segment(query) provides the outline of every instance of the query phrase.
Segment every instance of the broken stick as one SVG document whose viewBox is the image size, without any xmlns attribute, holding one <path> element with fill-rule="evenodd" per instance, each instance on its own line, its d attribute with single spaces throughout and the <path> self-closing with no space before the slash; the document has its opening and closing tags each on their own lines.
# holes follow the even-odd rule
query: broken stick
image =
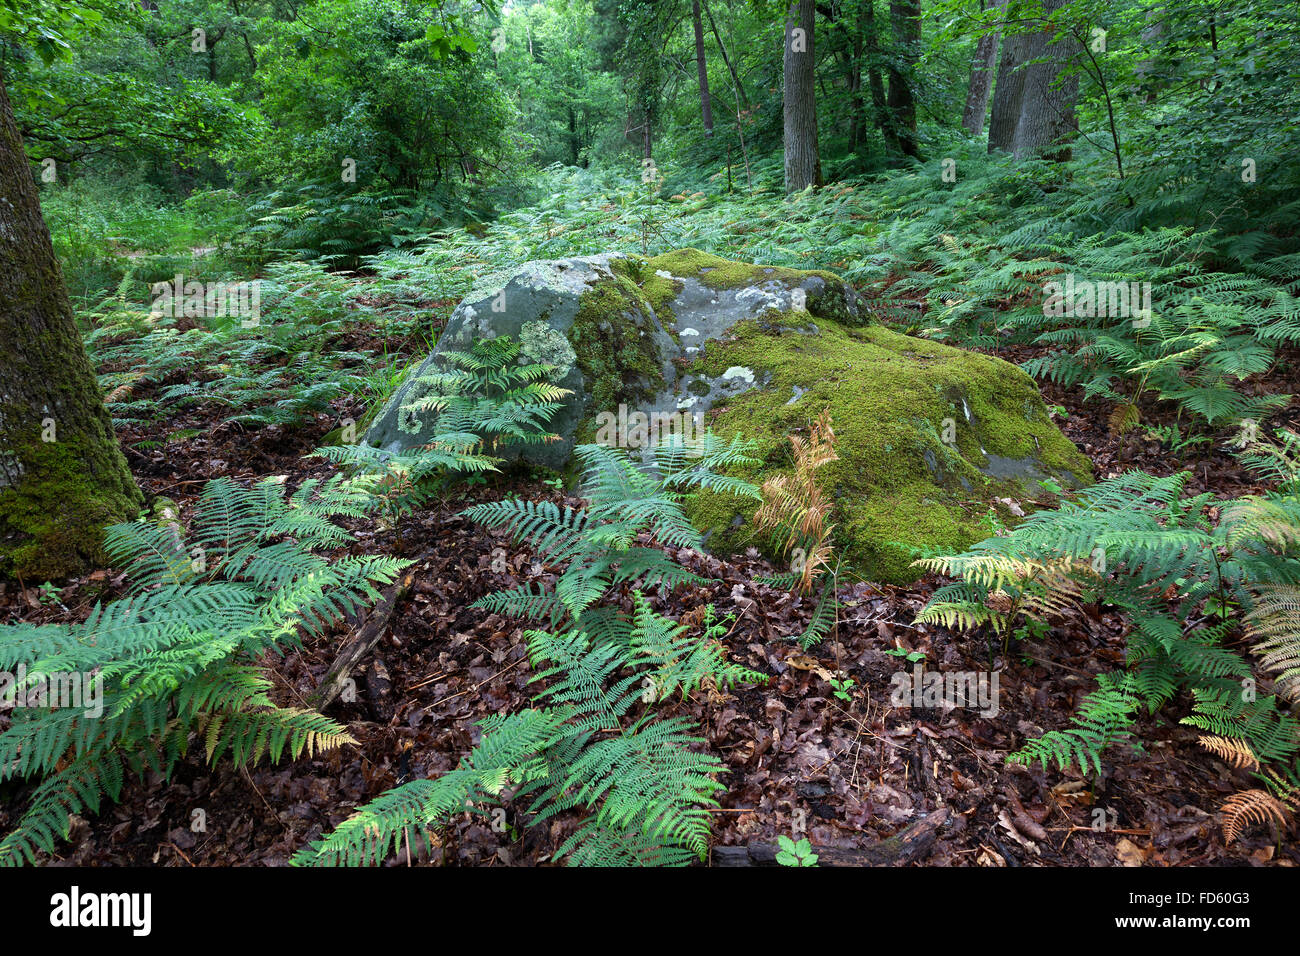
<svg viewBox="0 0 1300 956">
<path fill-rule="evenodd" d="M 414 578 L 414 570 L 408 570 L 384 592 L 362 627 L 345 644 L 316 690 L 307 696 L 307 703 L 319 710 L 324 710 L 343 690 L 353 670 L 378 642 L 386 630 L 388 622 L 396 606 L 410 589 Z"/>
</svg>

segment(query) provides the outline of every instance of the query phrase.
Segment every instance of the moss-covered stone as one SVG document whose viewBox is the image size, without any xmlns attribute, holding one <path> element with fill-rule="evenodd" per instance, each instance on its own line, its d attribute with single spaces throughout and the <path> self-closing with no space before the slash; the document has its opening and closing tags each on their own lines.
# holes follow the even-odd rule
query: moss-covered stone
<svg viewBox="0 0 1300 956">
<path fill-rule="evenodd" d="M 833 273 L 817 270 L 800 270 L 784 267 L 757 265 L 724 258 L 692 247 L 661 254 L 648 260 L 648 267 L 653 272 L 666 272 L 674 276 L 694 278 L 713 289 L 734 289 L 771 280 L 796 283 L 809 276 L 818 276 L 829 282 L 838 283 L 844 281 Z"/>
<path fill-rule="evenodd" d="M 1053 424 L 1031 378 L 1006 362 L 866 325 L 870 315 L 852 287 L 832 273 L 753 265 L 686 249 L 648 259 L 637 256 L 599 256 L 531 263 L 484 281 L 455 309 L 437 349 L 464 348 L 475 336 L 511 335 L 525 342 L 529 360 L 557 364 L 573 394 L 551 426 L 564 440 L 528 449 L 527 460 L 564 471 L 575 444 L 596 440 L 598 414 L 617 414 L 620 404 L 639 414 L 707 417 L 716 432 L 755 439 L 761 464 L 748 474 L 757 483 L 790 466 L 789 435 L 830 407 L 841 458 L 820 473 L 833 495 L 837 531 L 843 554 L 864 576 L 884 581 L 911 581 L 912 547 L 960 547 L 988 535 L 987 512 L 1004 498 L 1024 500 L 1046 476 L 1068 485 L 1089 481 L 1089 464 Z M 750 522 L 755 507 L 728 496 L 704 493 L 691 502 L 689 514 L 719 552 L 756 544 Z M 411 399 L 405 385 L 377 418 L 366 439 L 387 448 L 426 441 L 427 421 L 413 431 L 398 428 L 396 410 Z"/>
<path fill-rule="evenodd" d="M 988 535 L 987 510 L 1001 497 L 1023 498 L 1040 477 L 1051 476 L 1069 485 L 1090 481 L 1090 464 L 1053 424 L 1033 382 L 1022 370 L 1001 360 L 902 335 L 879 327 L 847 328 L 826 321 L 811 335 L 805 317 L 787 314 L 742 322 L 724 340 L 708 343 L 697 370 L 715 377 L 736 366 L 751 369 L 763 384 L 714 408 L 713 429 L 726 437 L 738 433 L 754 440 L 762 465 L 749 473 L 758 482 L 790 466 L 788 435 L 805 426 L 824 408 L 831 408 L 840 459 L 818 473 L 835 500 L 838 541 L 845 556 L 865 577 L 901 583 L 914 579 L 912 547 L 962 547 Z M 748 520 L 754 509 L 726 496 L 704 494 L 691 505 L 692 520 L 710 534 L 711 546 L 723 551 L 757 543 Z"/>
<path fill-rule="evenodd" d="M 572 391 L 549 426 L 562 440 L 512 449 L 508 453 L 549 468 L 563 469 L 575 443 L 589 437 L 588 423 L 601 411 L 617 411 L 619 404 L 638 404 L 665 390 L 666 376 L 676 344 L 637 282 L 651 278 L 643 258 L 605 255 L 526 263 L 514 269 L 481 279 L 453 312 L 433 354 L 412 368 L 394 393 L 375 414 L 364 435 L 366 443 L 396 451 L 429 441 L 433 434 L 435 415 L 412 415 L 411 404 L 420 398 L 420 378 L 436 369 L 439 352 L 465 349 L 474 339 L 508 335 L 521 343 L 521 360 L 556 366 L 555 384 Z"/>
<path fill-rule="evenodd" d="M 693 248 L 686 248 L 659 255 L 648 260 L 648 271 L 662 282 L 675 282 L 677 286 L 673 296 L 681 292 L 681 279 L 692 279 L 713 290 L 730 291 L 767 286 L 773 283 L 801 291 L 805 297 L 807 310 L 814 315 L 852 324 L 864 313 L 857 306 L 855 293 L 845 281 L 834 273 L 822 270 L 800 270 L 787 267 L 757 265 L 728 259 Z M 669 280 L 664 278 L 665 274 L 676 278 Z"/>
<path fill-rule="evenodd" d="M 568 337 L 583 375 L 583 385 L 588 397 L 588 418 L 601 411 L 617 411 L 619 404 L 634 404 L 648 401 L 665 387 L 663 366 L 667 356 L 662 354 L 661 338 L 653 324 L 654 311 L 639 288 L 629 278 L 616 274 L 613 278 L 597 281 L 580 297 L 578 311 L 568 332 Z"/>
</svg>

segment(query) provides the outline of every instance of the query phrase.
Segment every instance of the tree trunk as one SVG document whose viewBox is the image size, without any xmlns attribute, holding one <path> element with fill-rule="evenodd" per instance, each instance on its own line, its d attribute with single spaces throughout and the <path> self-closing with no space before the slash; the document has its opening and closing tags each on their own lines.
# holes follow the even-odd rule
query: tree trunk
<svg viewBox="0 0 1300 956">
<path fill-rule="evenodd" d="M 1025 52 L 1028 37 L 1022 33 L 1015 33 L 1003 38 L 989 126 L 988 151 L 1011 151 L 1016 128 L 1019 119 L 1024 89 L 1024 72 L 1021 68 L 1027 58 Z"/>
<path fill-rule="evenodd" d="M 792 0 L 785 28 L 783 113 L 784 125 L 784 163 L 786 192 L 791 193 L 822 182 L 818 151 L 815 88 L 814 28 L 815 0 Z"/>
<path fill-rule="evenodd" d="M 900 66 L 891 66 L 889 73 L 889 91 L 887 105 L 895 130 L 901 151 L 905 154 L 919 159 L 915 97 L 911 85 L 914 81 L 914 69 L 919 57 L 921 23 L 919 0 L 890 0 L 891 24 L 896 52 L 894 60 Z"/>
<path fill-rule="evenodd" d="M 865 23 L 865 15 L 860 2 L 855 11 L 854 21 L 848 58 L 847 80 L 851 98 L 850 105 L 849 150 L 856 153 L 862 144 L 865 121 L 865 106 L 862 87 L 862 63 L 864 51 L 863 38 Z"/>
<path fill-rule="evenodd" d="M 879 66 L 879 40 L 877 32 L 874 11 L 874 0 L 863 0 L 863 11 L 865 15 L 863 33 L 868 61 L 867 68 L 867 77 L 876 125 L 880 129 L 887 152 L 896 154 L 901 152 L 901 145 L 887 107 L 884 85 Z"/>
<path fill-rule="evenodd" d="M 1142 49 L 1152 51 L 1163 42 L 1167 27 L 1166 21 L 1167 13 L 1161 6 L 1153 6 L 1146 11 L 1143 30 L 1140 35 L 1140 45 Z M 1161 85 L 1158 79 L 1150 77 L 1158 60 L 1153 57 L 1141 61 L 1137 64 L 1135 72 L 1139 82 L 1139 91 L 1146 103 L 1155 103 Z"/>
<path fill-rule="evenodd" d="M 961 125 L 971 136 L 978 136 L 983 132 L 988 106 L 1000 37 L 1000 23 L 980 35 L 972 62 L 971 77 Z M 999 9 L 1005 0 L 992 0 L 992 8 Z"/>
<path fill-rule="evenodd" d="M 577 120 L 571 104 L 567 106 L 568 141 L 570 156 L 570 164 L 575 166 L 579 165 L 580 145 L 577 129 Z"/>
<path fill-rule="evenodd" d="M 102 527 L 133 517 L 143 501 L 115 438 L 93 370 L 78 331 L 3 80 L 0 75 L 0 344 L 0 540 L 0 571 L 39 581 L 66 577 L 102 560 Z"/>
<path fill-rule="evenodd" d="M 1030 63 L 1023 68 L 1024 86 L 1020 111 L 1012 143 L 1012 151 L 1017 159 L 1047 155 L 1059 161 L 1067 161 L 1071 155 L 1068 142 L 1077 128 L 1074 113 L 1078 92 L 1078 75 L 1062 78 L 1062 72 L 1075 53 L 1068 35 L 1053 43 L 1054 30 L 1049 24 L 1027 35 L 1025 59 L 1044 61 Z M 1065 6 L 1068 0 L 1043 0 L 1043 12 L 1048 16 Z"/>
<path fill-rule="evenodd" d="M 706 136 L 711 136 L 713 131 L 713 120 L 706 61 L 703 28 L 701 13 L 700 0 L 693 0 L 693 21 L 697 66 L 703 125 Z"/>
<path fill-rule="evenodd" d="M 747 107 L 748 103 L 744 89 L 739 76 L 731 61 L 720 35 L 710 9 L 706 0 L 702 0 L 703 10 L 709 22 L 710 29 L 715 38 L 722 58 L 732 78 L 738 100 L 741 108 Z"/>
</svg>

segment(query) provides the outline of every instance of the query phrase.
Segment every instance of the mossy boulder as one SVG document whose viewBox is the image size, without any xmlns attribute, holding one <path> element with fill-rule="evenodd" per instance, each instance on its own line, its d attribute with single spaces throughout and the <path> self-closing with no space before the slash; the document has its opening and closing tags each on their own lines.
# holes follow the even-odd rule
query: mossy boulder
<svg viewBox="0 0 1300 956">
<path fill-rule="evenodd" d="M 819 473 L 835 500 L 837 532 L 842 553 L 867 578 L 895 582 L 913 580 L 912 547 L 963 546 L 988 535 L 988 509 L 1040 493 L 1038 482 L 1050 478 L 1068 488 L 1090 481 L 1090 464 L 1054 425 L 1033 381 L 1020 368 L 994 358 L 903 335 L 874 324 L 863 300 L 835 274 L 746 264 L 688 249 L 651 258 L 611 255 L 534 262 L 481 281 L 453 313 L 433 354 L 423 361 L 375 417 L 363 440 L 380 447 L 405 448 L 429 440 L 433 422 L 419 420 L 402 406 L 418 398 L 410 384 L 446 349 L 463 349 L 475 338 L 509 334 L 523 344 L 521 361 L 546 361 L 560 368 L 558 382 L 575 393 L 552 425 L 563 440 L 519 452 L 533 462 L 562 470 L 576 443 L 602 439 L 598 421 L 618 418 L 620 440 L 629 414 L 653 421 L 674 417 L 754 440 L 761 463 L 747 476 L 758 482 L 790 465 L 788 437 L 828 407 L 832 413 L 840 458 Z M 750 525 L 754 505 L 706 492 L 692 500 L 689 513 L 717 552 L 764 544 Z"/>
<path fill-rule="evenodd" d="M 831 409 L 839 460 L 822 467 L 817 476 L 832 495 L 839 550 L 858 572 L 873 580 L 904 584 L 919 576 L 911 566 L 915 547 L 963 547 L 990 535 L 989 508 L 1010 522 L 1026 499 L 1043 495 L 1039 482 L 1049 478 L 1068 488 L 1091 482 L 1090 463 L 1055 426 L 1033 380 L 1018 367 L 995 358 L 896 333 L 880 326 L 848 327 L 832 322 L 810 323 L 806 316 L 776 313 L 735 325 L 723 339 L 709 343 L 695 370 L 713 377 L 740 366 L 753 372 L 755 386 L 713 411 L 712 428 L 724 437 L 738 433 L 756 442 L 755 456 L 763 462 L 748 475 L 757 482 L 791 466 L 789 435 L 806 427 L 825 408 Z M 705 492 L 689 505 L 693 522 L 710 535 L 710 547 L 723 553 L 765 541 L 755 537 L 749 519 L 754 510 L 731 497 Z"/>
<path fill-rule="evenodd" d="M 437 369 L 438 356 L 445 351 L 466 349 L 476 339 L 507 335 L 521 343 L 520 362 L 543 362 L 557 366 L 556 383 L 573 391 L 570 399 L 551 425 L 562 441 L 527 448 L 518 453 L 534 463 L 562 469 L 571 454 L 580 424 L 597 406 L 642 401 L 660 392 L 672 370 L 673 340 L 658 319 L 644 292 L 615 265 L 620 256 L 603 255 L 567 259 L 529 262 L 516 269 L 483 278 L 453 312 L 432 354 L 409 370 L 403 384 L 374 417 L 362 440 L 371 445 L 397 451 L 427 442 L 435 431 L 432 416 L 418 417 L 404 407 L 422 397 L 414 380 Z"/>
</svg>

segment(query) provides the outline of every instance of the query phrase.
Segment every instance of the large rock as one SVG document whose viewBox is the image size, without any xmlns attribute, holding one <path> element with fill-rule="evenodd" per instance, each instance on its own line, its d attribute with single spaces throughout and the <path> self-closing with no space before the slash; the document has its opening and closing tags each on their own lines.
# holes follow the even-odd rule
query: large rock
<svg viewBox="0 0 1300 956">
<path fill-rule="evenodd" d="M 1068 487 L 1090 481 L 1089 463 L 1054 425 L 1033 381 L 1020 368 L 994 358 L 903 335 L 879 326 L 854 290 L 833 274 L 742 264 L 688 249 L 653 258 L 607 255 L 530 263 L 480 282 L 453 313 L 432 355 L 417 366 L 368 428 L 366 442 L 395 450 L 428 441 L 434 424 L 402 408 L 419 397 L 415 381 L 447 349 L 462 349 L 475 338 L 507 334 L 522 342 L 523 360 L 553 363 L 573 397 L 552 425 L 563 440 L 522 452 L 536 463 L 562 469 L 577 442 L 616 439 L 635 446 L 647 433 L 636 428 L 648 421 L 675 430 L 704 422 L 724 437 L 738 432 L 753 440 L 763 464 L 749 475 L 758 481 L 790 464 L 788 436 L 831 408 L 840 458 L 819 474 L 834 493 L 840 542 L 846 557 L 870 579 L 902 582 L 913 579 L 911 546 L 962 546 L 987 535 L 990 506 L 1010 517 L 1005 502 L 1041 492 L 1037 482 L 1050 478 Z M 704 493 L 692 501 L 691 516 L 721 552 L 757 543 L 748 520 L 754 510 L 727 496 Z"/>
</svg>

